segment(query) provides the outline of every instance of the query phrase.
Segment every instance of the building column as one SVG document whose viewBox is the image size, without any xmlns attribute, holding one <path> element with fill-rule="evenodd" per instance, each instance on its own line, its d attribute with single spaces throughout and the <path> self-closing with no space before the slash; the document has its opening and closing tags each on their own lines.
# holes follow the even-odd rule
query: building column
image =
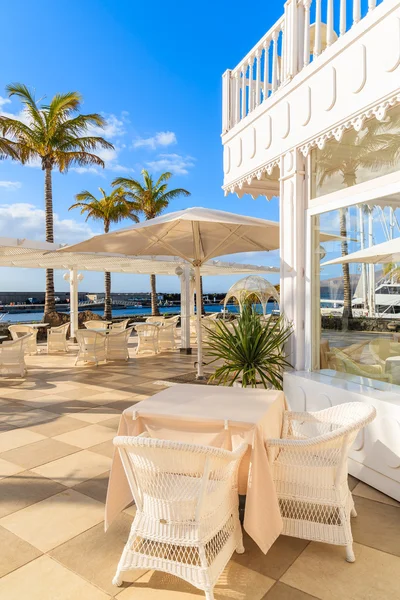
<svg viewBox="0 0 400 600">
<path fill-rule="evenodd" d="M 280 311 L 293 326 L 293 333 L 287 347 L 289 354 L 288 360 L 296 370 L 303 370 L 305 366 L 305 263 L 306 245 L 305 210 L 307 206 L 305 178 L 305 161 L 301 153 L 297 151 L 290 151 L 281 157 L 280 170 Z"/>
<path fill-rule="evenodd" d="M 180 352 L 184 354 L 191 354 L 192 350 L 190 344 L 190 266 L 186 264 L 183 268 L 179 267 L 175 270 L 180 279 L 181 305 L 181 345 Z"/>
</svg>

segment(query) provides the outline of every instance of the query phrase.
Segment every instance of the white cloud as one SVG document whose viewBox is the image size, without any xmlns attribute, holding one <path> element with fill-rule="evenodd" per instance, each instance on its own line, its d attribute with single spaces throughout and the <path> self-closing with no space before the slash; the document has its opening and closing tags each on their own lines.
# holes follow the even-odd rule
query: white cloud
<svg viewBox="0 0 400 600">
<path fill-rule="evenodd" d="M 137 138 L 133 143 L 134 148 L 142 147 L 147 147 L 152 149 L 156 149 L 158 147 L 166 147 L 177 143 L 176 133 L 169 131 L 163 132 L 157 132 L 154 136 L 147 138 Z"/>
<path fill-rule="evenodd" d="M 7 98 L 5 98 L 1 96 L 0 97 L 0 109 L 1 109 L 3 105 L 11 103 L 11 100 Z"/>
<path fill-rule="evenodd" d="M 26 203 L 0 204 L 0 236 L 10 236 L 11 231 L 15 237 L 25 238 L 35 240 L 45 240 L 45 211 L 31 204 Z M 56 243 L 72 243 L 81 241 L 98 233 L 92 230 L 89 224 L 84 222 L 79 222 L 72 218 L 65 219 L 61 219 L 57 213 L 54 213 L 54 231 Z"/>
<path fill-rule="evenodd" d="M 160 154 L 156 160 L 147 162 L 147 166 L 151 167 L 154 171 L 169 171 L 175 174 L 184 175 L 188 174 L 189 169 L 193 167 L 195 163 L 195 159 L 189 155 L 184 157 L 180 155 L 171 153 L 172 154 Z"/>
<path fill-rule="evenodd" d="M 91 126 L 88 130 L 88 135 L 92 135 L 102 137 L 106 139 L 112 139 L 123 136 L 126 132 L 125 127 L 126 117 L 128 114 L 125 110 L 122 114 L 122 118 L 118 118 L 115 114 L 110 114 L 102 113 L 102 115 L 106 121 L 106 125 L 102 128 L 98 126 Z"/>
<path fill-rule="evenodd" d="M 104 161 L 105 165 L 105 170 L 111 170 L 111 171 L 124 173 L 133 172 L 133 169 L 122 165 L 118 162 L 118 156 L 120 152 L 121 148 L 116 146 L 114 149 L 106 148 L 102 148 L 96 151 L 96 155 L 100 157 Z M 77 173 L 82 174 L 90 173 L 98 175 L 103 175 L 103 169 L 99 167 L 94 166 L 80 167 L 78 166 L 71 169 Z"/>
<path fill-rule="evenodd" d="M 22 184 L 20 183 L 22 182 L 14 181 L 1 181 L 0 179 L 0 188 L 3 188 L 7 190 L 13 191 L 20 188 Z"/>
</svg>

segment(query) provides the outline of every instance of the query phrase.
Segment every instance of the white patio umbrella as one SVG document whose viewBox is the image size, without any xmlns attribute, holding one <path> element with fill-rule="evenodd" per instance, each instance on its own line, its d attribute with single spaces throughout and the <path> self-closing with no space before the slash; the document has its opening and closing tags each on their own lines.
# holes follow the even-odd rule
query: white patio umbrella
<svg viewBox="0 0 400 600">
<path fill-rule="evenodd" d="M 322 263 L 321 266 L 324 266 L 347 263 L 358 263 L 379 264 L 400 262 L 400 237 L 370 247 L 347 255 L 348 256 L 341 257 Z"/>
<path fill-rule="evenodd" d="M 200 269 L 204 263 L 214 257 L 230 254 L 253 251 L 269 251 L 279 247 L 279 224 L 271 221 L 234 214 L 222 211 L 200 208 L 191 208 L 171 213 L 110 233 L 97 236 L 80 243 L 60 249 L 59 252 L 102 252 L 135 256 L 147 255 L 158 256 L 178 256 L 191 263 L 195 270 L 196 298 L 200 298 Z M 203 377 L 201 315 L 197 301 L 198 359 L 198 378 Z"/>
</svg>

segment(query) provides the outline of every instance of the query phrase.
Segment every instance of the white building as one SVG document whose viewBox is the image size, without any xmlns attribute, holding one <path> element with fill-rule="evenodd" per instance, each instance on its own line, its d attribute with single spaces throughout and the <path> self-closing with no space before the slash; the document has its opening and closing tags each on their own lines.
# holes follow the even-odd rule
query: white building
<svg viewBox="0 0 400 600">
<path fill-rule="evenodd" d="M 250 194 L 261 201 L 278 195 L 280 200 L 281 309 L 293 323 L 292 360 L 295 370 L 285 377 L 285 391 L 294 409 L 321 409 L 336 403 L 357 400 L 373 402 L 378 411 L 378 418 L 357 443 L 352 454 L 352 473 L 400 501 L 400 352 L 387 330 L 373 338 L 372 334 L 364 338 L 356 332 L 331 332 L 321 327 L 320 304 L 321 253 L 319 230 L 341 234 L 344 238 L 333 251 L 347 253 L 347 247 L 357 243 L 356 249 L 374 241 L 374 220 L 383 215 L 389 219 L 389 235 L 395 235 L 396 210 L 400 200 L 400 1 L 390 0 L 287 0 L 281 17 L 234 69 L 223 74 L 223 117 L 224 189 L 226 193 Z M 376 274 L 373 267 L 356 267 L 364 287 L 365 303 L 373 304 L 373 294 L 368 296 L 366 282 L 373 284 Z"/>
</svg>

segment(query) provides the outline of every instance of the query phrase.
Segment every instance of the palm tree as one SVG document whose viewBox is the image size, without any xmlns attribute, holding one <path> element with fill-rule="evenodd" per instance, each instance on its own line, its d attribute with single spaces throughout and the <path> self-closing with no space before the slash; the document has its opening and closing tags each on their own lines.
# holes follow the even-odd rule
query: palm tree
<svg viewBox="0 0 400 600">
<path fill-rule="evenodd" d="M 111 223 L 118 223 L 127 218 L 137 222 L 139 221 L 132 203 L 126 200 L 124 188 L 118 187 L 108 194 L 100 187 L 101 197 L 99 200 L 87 190 L 85 190 L 75 196 L 77 202 L 70 206 L 69 210 L 76 208 L 80 208 L 81 215 L 86 214 L 86 221 L 91 219 L 103 222 L 105 234 L 109 232 Z M 104 315 L 105 319 L 110 320 L 112 316 L 111 301 L 111 274 L 105 271 L 105 304 Z"/>
<path fill-rule="evenodd" d="M 190 196 L 190 192 L 184 189 L 180 188 L 168 190 L 168 181 L 172 176 L 172 172 L 165 172 L 154 182 L 152 177 L 147 170 L 143 169 L 141 173 L 143 177 L 143 183 L 131 178 L 120 177 L 115 179 L 112 184 L 114 186 L 121 186 L 125 189 L 126 197 L 130 199 L 134 207 L 134 211 L 139 214 L 143 214 L 146 220 L 154 218 L 160 215 L 168 206 L 170 201 L 181 196 Z M 150 275 L 151 288 L 151 299 L 152 315 L 160 315 L 157 304 L 156 282 L 156 278 L 154 274 Z"/>
<path fill-rule="evenodd" d="M 335 176 L 340 175 L 345 186 L 350 187 L 357 184 L 357 174 L 360 169 L 367 169 L 373 172 L 378 172 L 385 166 L 391 166 L 396 164 L 400 157 L 399 135 L 400 117 L 396 117 L 382 121 L 371 119 L 362 130 L 358 131 L 352 129 L 346 132 L 345 139 L 340 143 L 327 144 L 317 159 L 317 179 L 320 185 Z M 344 304 L 343 316 L 344 328 L 347 328 L 348 320 L 352 318 L 351 286 L 349 264 L 342 264 L 343 274 Z M 341 245 L 342 256 L 346 256 L 348 252 L 347 229 L 347 209 L 341 208 L 339 214 L 339 222 L 340 234 L 343 238 Z"/>
<path fill-rule="evenodd" d="M 86 134 L 91 127 L 104 127 L 106 121 L 98 114 L 80 114 L 81 95 L 77 92 L 71 92 L 55 95 L 49 104 L 37 101 L 31 91 L 23 84 L 15 83 L 7 86 L 8 97 L 15 96 L 20 99 L 24 107 L 24 120 L 0 115 L 0 154 L 6 154 L 17 159 L 23 164 L 38 160 L 45 175 L 45 183 L 44 187 L 46 242 L 54 242 L 52 176 L 53 168 L 65 174 L 71 165 L 85 166 L 96 165 L 104 167 L 104 161 L 94 153 L 99 148 L 113 149 L 112 145 L 101 137 Z M 45 314 L 55 311 L 54 282 L 53 270 L 46 269 L 46 285 Z"/>
</svg>

